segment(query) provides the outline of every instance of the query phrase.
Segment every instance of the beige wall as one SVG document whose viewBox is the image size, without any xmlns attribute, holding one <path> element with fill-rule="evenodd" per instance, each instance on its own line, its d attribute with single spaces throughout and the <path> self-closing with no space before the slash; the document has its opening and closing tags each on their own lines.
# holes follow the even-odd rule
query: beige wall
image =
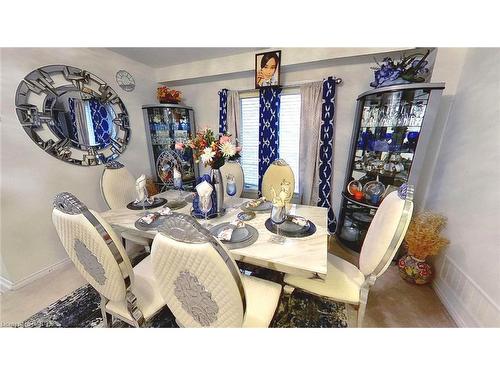
<svg viewBox="0 0 500 375">
<path fill-rule="evenodd" d="M 444 233 L 452 243 L 436 260 L 437 277 L 435 283 L 436 290 L 459 326 L 500 326 L 500 169 L 498 165 L 500 158 L 500 49 L 469 48 L 465 52 L 445 50 L 438 52 L 434 74 L 448 75 L 455 95 L 449 102 L 449 110 L 442 131 L 442 136 L 424 204 L 424 208 L 443 213 L 448 217 L 448 226 Z M 455 80 L 457 69 L 459 78 Z"/>
<path fill-rule="evenodd" d="M 400 52 L 380 55 L 360 55 L 352 57 L 327 60 L 285 67 L 282 72 L 282 85 L 292 84 L 305 81 L 320 80 L 331 75 L 342 78 L 344 82 L 338 87 L 336 101 L 336 123 L 334 153 L 333 202 L 335 212 L 337 216 L 340 208 L 342 191 L 349 154 L 356 104 L 356 98 L 360 94 L 373 88 L 368 85 L 373 79 L 373 72 L 370 68 L 375 66 L 374 58 L 380 61 L 383 56 L 391 56 L 396 59 L 400 57 Z M 196 120 L 198 129 L 208 126 L 214 130 L 218 130 L 218 91 L 223 88 L 238 90 L 250 89 L 254 87 L 254 79 L 253 72 L 246 72 L 220 77 L 208 77 L 204 79 L 197 79 L 190 82 L 182 82 L 174 87 L 183 92 L 186 104 L 194 107 Z"/>
<path fill-rule="evenodd" d="M 152 69 L 104 49 L 66 48 L 51 49 L 43 48 L 2 49 L 1 72 L 1 225 L 1 276 L 12 283 L 19 283 L 25 278 L 66 258 L 66 254 L 53 228 L 51 220 L 51 203 L 55 194 L 62 191 L 72 192 L 90 207 L 100 210 L 106 208 L 100 195 L 99 181 L 103 166 L 87 167 L 74 166 L 58 160 L 44 152 L 29 138 L 20 125 L 15 112 L 15 93 L 18 85 L 25 75 L 38 67 L 53 64 L 64 64 L 86 69 L 103 79 L 120 95 L 130 115 L 131 129 L 131 140 L 126 150 L 119 160 L 128 166 L 134 175 L 138 175 L 144 171 L 150 174 L 141 106 L 155 101 L 155 90 L 154 73 Z M 118 87 L 115 80 L 115 73 L 121 69 L 126 69 L 135 77 L 136 89 L 129 93 Z"/>
</svg>

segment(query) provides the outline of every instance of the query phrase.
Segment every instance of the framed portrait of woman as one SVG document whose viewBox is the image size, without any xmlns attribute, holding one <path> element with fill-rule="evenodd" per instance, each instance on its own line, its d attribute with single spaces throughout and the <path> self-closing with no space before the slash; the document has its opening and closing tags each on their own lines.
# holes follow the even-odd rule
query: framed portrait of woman
<svg viewBox="0 0 500 375">
<path fill-rule="evenodd" d="M 281 50 L 273 51 L 257 54 L 256 53 L 255 60 L 255 88 L 257 89 L 263 87 L 273 87 L 280 86 L 280 78 L 281 56 Z"/>
</svg>

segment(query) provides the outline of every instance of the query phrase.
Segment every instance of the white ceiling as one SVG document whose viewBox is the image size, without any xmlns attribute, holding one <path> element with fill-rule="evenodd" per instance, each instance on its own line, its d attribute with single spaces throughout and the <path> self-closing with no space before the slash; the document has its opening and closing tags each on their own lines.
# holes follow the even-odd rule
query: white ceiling
<svg viewBox="0 0 500 375">
<path fill-rule="evenodd" d="M 165 47 L 161 48 L 155 47 L 134 47 L 132 48 L 109 48 L 110 50 L 134 60 L 147 65 L 153 68 L 157 68 L 213 58 L 221 57 L 259 50 L 264 47 L 244 48 L 194 48 L 177 48 Z"/>
</svg>

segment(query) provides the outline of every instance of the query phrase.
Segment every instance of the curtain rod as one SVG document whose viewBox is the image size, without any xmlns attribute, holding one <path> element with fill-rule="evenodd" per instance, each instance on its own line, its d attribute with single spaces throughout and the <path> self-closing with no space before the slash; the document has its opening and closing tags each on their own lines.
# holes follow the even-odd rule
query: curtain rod
<svg viewBox="0 0 500 375">
<path fill-rule="evenodd" d="M 302 82 L 297 82 L 292 84 L 282 85 L 280 87 L 285 89 L 288 88 L 295 88 L 299 87 L 304 84 L 308 83 L 319 82 L 323 82 L 321 81 L 300 81 Z M 233 91 L 237 91 L 239 93 L 243 93 L 255 91 L 260 90 L 255 88 L 253 89 L 249 89 L 235 90 Z M 335 83 L 339 85 L 340 84 L 342 84 L 343 80 L 340 78 L 335 78 Z"/>
</svg>

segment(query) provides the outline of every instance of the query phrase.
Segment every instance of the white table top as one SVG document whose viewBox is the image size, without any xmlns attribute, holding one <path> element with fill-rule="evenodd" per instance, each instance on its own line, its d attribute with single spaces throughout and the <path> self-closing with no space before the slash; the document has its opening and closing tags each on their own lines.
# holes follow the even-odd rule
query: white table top
<svg viewBox="0 0 500 375">
<path fill-rule="evenodd" d="M 248 247 L 229 250 L 235 260 L 287 273 L 309 277 L 317 276 L 324 278 L 327 272 L 327 209 L 322 207 L 299 205 L 292 205 L 290 213 L 305 217 L 313 222 L 316 226 L 316 231 L 313 235 L 302 238 L 287 238 L 284 244 L 273 243 L 268 240 L 273 234 L 266 229 L 264 224 L 270 213 L 257 213 L 255 218 L 246 222 L 256 228 L 260 234 L 257 241 Z M 138 235 L 152 239 L 158 232 L 154 230 L 143 231 L 136 228 L 134 224 L 143 214 L 141 210 L 132 210 L 124 208 L 105 211 L 100 215 L 117 231 L 131 231 Z M 210 224 L 216 225 L 220 223 L 232 221 L 241 210 L 237 208 L 230 208 L 249 200 L 241 198 L 233 198 L 225 200 L 227 210 L 224 216 L 209 220 Z M 156 196 L 174 200 L 178 193 L 173 191 L 167 191 Z M 174 211 L 190 215 L 192 206 L 189 202 L 184 208 Z M 159 207 L 150 211 L 160 210 Z"/>
</svg>

